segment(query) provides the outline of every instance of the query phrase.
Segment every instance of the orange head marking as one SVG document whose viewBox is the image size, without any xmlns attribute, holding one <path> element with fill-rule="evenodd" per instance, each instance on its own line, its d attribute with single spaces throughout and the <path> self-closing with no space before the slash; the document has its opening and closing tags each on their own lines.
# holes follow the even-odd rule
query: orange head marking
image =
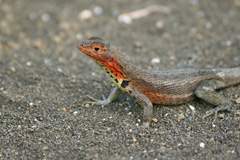
<svg viewBox="0 0 240 160">
<path fill-rule="evenodd" d="M 109 43 L 108 43 L 102 39 L 97 37 L 93 37 L 87 40 L 82 40 L 80 43 L 79 48 L 81 52 L 95 60 L 98 63 L 102 65 L 108 69 L 117 79 L 123 79 L 125 78 L 125 74 L 123 72 L 122 67 L 119 63 L 116 58 L 113 57 L 110 50 Z"/>
<path fill-rule="evenodd" d="M 109 46 L 105 41 L 101 39 L 96 37 L 93 37 L 87 40 L 82 40 L 80 43 L 79 48 L 81 52 L 87 55 L 95 60 L 100 63 L 102 62 L 100 61 L 105 61 L 109 56 Z"/>
</svg>

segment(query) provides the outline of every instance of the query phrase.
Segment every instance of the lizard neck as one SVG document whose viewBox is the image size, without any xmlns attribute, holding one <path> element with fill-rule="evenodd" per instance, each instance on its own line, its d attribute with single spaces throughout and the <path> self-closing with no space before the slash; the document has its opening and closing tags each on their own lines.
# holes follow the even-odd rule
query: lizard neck
<svg viewBox="0 0 240 160">
<path fill-rule="evenodd" d="M 103 67 L 106 71 L 109 75 L 110 73 L 111 78 L 113 78 L 119 80 L 123 79 L 127 79 L 127 75 L 124 73 L 122 65 L 117 61 L 119 60 L 114 59 L 116 58 L 111 57 L 110 60 L 106 61 L 104 61 L 101 63 Z"/>
</svg>

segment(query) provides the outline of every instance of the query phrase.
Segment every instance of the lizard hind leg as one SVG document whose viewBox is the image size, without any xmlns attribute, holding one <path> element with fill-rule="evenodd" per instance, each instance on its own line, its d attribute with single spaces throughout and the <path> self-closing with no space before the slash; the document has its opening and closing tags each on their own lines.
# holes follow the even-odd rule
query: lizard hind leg
<svg viewBox="0 0 240 160">
<path fill-rule="evenodd" d="M 197 97 L 215 106 L 217 106 L 216 107 L 208 111 L 207 112 L 203 118 L 205 118 L 213 114 L 216 116 L 219 111 L 229 111 L 231 110 L 230 101 L 225 97 L 216 92 L 216 89 L 223 87 L 227 85 L 222 81 L 218 80 L 205 80 L 200 83 L 200 85 L 196 88 L 195 92 L 194 92 Z"/>
</svg>

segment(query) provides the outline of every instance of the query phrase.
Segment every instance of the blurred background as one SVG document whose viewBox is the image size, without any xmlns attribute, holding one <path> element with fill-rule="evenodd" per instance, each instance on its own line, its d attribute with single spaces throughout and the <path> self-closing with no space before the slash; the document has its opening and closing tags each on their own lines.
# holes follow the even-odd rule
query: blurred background
<svg viewBox="0 0 240 160">
<path fill-rule="evenodd" d="M 240 65 L 240 0 L 234 0 L 170 0 L 133 0 L 129 1 L 123 0 L 98 0 L 68 0 L 0 0 L 0 159 L 177 159 L 200 159 L 235 159 L 240 156 L 240 115 L 239 106 L 240 100 L 235 102 L 238 111 L 228 114 L 220 114 L 216 122 L 213 117 L 205 121 L 200 117 L 212 106 L 196 101 L 189 104 L 196 108 L 193 112 L 188 104 L 176 107 L 156 107 L 154 114 L 159 121 L 147 131 L 139 128 L 142 112 L 141 108 L 131 103 L 128 97 L 124 97 L 118 102 L 104 108 L 85 105 L 86 95 L 99 98 L 103 95 L 107 95 L 111 87 L 111 82 L 100 68 L 89 58 L 79 53 L 77 46 L 80 40 L 93 36 L 97 36 L 110 41 L 113 47 L 117 47 L 127 54 L 133 63 L 145 69 L 155 69 L 193 67 L 231 67 Z M 223 92 L 234 101 L 239 98 L 239 86 Z"/>
</svg>

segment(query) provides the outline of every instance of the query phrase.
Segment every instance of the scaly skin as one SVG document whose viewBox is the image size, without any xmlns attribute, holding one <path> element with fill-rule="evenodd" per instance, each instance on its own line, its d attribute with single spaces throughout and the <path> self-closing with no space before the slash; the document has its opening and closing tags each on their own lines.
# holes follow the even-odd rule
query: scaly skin
<svg viewBox="0 0 240 160">
<path fill-rule="evenodd" d="M 112 91 L 107 99 L 98 101 L 96 101 L 96 104 L 101 105 L 107 105 L 117 98 L 119 91 L 119 89 L 133 96 L 137 99 L 139 104 L 143 105 L 144 111 L 143 118 L 145 126 L 149 126 L 149 124 L 152 119 L 152 104 L 175 105 L 186 103 L 196 97 L 200 98 L 211 104 L 218 106 L 214 109 L 209 111 L 206 116 L 208 116 L 221 110 L 229 109 L 230 101 L 221 95 L 217 94 L 216 90 L 235 85 L 240 83 L 240 68 L 218 69 L 181 69 L 158 71 L 148 71 L 139 69 L 133 65 L 118 51 L 111 49 L 105 41 L 97 37 L 93 37 L 87 40 L 84 40 L 80 43 L 79 48 L 82 53 L 90 57 L 100 65 L 109 74 L 116 86 Z"/>
</svg>

